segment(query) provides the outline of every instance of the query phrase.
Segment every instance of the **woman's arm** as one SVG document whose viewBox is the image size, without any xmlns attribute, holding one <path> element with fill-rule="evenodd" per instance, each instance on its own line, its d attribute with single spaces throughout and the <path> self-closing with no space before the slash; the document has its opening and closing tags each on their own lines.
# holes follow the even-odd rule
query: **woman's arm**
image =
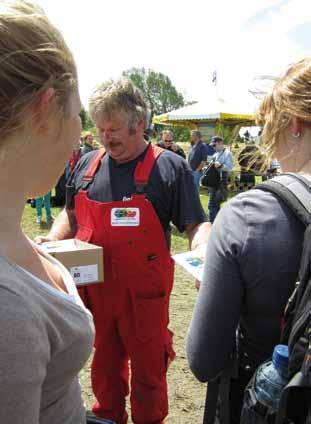
<svg viewBox="0 0 311 424">
<path fill-rule="evenodd" d="M 247 231 L 247 227 L 243 215 L 242 205 L 232 208 L 229 203 L 220 213 L 212 228 L 207 246 L 205 272 L 194 311 L 188 334 L 187 347 L 188 360 L 191 370 L 200 381 L 207 381 L 215 378 L 223 369 L 234 347 L 235 335 L 241 312 L 244 292 L 243 280 L 240 272 L 239 261 Z"/>
</svg>

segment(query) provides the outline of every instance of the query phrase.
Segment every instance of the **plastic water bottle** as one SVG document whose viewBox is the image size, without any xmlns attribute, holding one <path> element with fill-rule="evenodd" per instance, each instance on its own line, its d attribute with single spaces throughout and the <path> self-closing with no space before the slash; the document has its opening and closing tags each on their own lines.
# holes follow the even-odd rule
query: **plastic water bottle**
<svg viewBox="0 0 311 424">
<path fill-rule="evenodd" d="M 288 347 L 284 345 L 277 345 L 274 349 L 272 361 L 266 362 L 259 367 L 256 372 L 256 376 L 253 382 L 245 392 L 240 424 L 261 424 L 265 422 L 264 418 L 267 414 L 271 414 L 278 410 L 282 390 L 288 382 L 287 376 L 288 360 Z"/>
</svg>

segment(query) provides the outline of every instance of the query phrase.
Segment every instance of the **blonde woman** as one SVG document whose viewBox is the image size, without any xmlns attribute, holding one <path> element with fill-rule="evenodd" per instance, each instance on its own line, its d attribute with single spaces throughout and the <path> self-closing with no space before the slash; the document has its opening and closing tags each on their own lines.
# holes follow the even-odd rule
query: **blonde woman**
<svg viewBox="0 0 311 424">
<path fill-rule="evenodd" d="M 271 356 L 274 346 L 279 342 L 281 328 L 280 324 L 287 300 L 294 288 L 299 266 L 304 230 L 304 226 L 285 204 L 272 193 L 259 190 L 252 190 L 234 197 L 220 212 L 213 226 L 208 243 L 206 255 L 207 266 L 201 286 L 189 331 L 187 346 L 189 364 L 196 377 L 201 381 L 212 381 L 223 371 L 231 353 L 237 336 L 238 360 L 238 377 L 231 380 L 230 403 L 231 414 L 230 423 L 239 423 L 244 388 L 257 366 Z M 265 97 L 258 112 L 258 124 L 263 126 L 262 138 L 266 145 L 266 151 L 277 158 L 283 172 L 289 171 L 302 174 L 311 181 L 311 58 L 306 58 L 290 67 L 284 76 L 277 80 L 271 93 Z"/>
<path fill-rule="evenodd" d="M 58 30 L 53 27 L 42 10 L 28 1 L 4 2 L 0 1 L 0 195 L 1 199 L 0 218 L 0 312 L 1 321 L 0 344 L 0 424 L 83 424 L 86 419 L 77 376 L 91 352 L 93 340 L 93 326 L 91 316 L 82 305 L 70 275 L 62 265 L 47 255 L 24 234 L 21 228 L 21 219 L 26 199 L 41 196 L 49 191 L 63 171 L 67 160 L 80 134 L 80 105 L 74 60 Z"/>
</svg>

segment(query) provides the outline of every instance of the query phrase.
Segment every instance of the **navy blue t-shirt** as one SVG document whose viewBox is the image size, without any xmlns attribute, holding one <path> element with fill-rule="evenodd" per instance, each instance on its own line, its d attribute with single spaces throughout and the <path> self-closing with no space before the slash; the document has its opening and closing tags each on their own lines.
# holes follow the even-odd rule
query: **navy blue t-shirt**
<svg viewBox="0 0 311 424">
<path fill-rule="evenodd" d="M 199 223 L 207 221 L 204 213 L 191 171 L 186 161 L 178 155 L 169 151 L 164 151 L 157 159 L 151 171 L 148 183 L 145 190 L 146 197 L 150 200 L 168 237 L 170 230 L 170 221 L 174 224 L 180 232 L 184 232 L 186 224 Z M 136 190 L 133 180 L 134 173 L 137 163 L 143 159 L 146 153 L 147 149 L 139 156 L 130 162 L 119 164 L 106 154 L 88 190 L 88 195 L 91 200 L 103 202 L 118 201 L 131 197 Z M 68 209 L 74 209 L 74 195 L 82 188 L 82 179 L 85 173 L 97 152 L 91 152 L 81 158 L 76 167 L 73 174 L 68 183 L 66 205 Z"/>
<path fill-rule="evenodd" d="M 189 164 L 192 171 L 194 171 L 198 168 L 199 164 L 203 161 L 206 161 L 207 159 L 208 152 L 207 145 L 201 141 L 195 145 L 191 146 L 188 159 Z"/>
</svg>

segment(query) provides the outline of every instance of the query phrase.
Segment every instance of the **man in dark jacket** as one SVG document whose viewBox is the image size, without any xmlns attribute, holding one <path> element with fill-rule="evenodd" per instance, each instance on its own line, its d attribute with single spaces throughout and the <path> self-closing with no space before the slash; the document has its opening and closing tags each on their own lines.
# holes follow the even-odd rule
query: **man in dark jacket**
<svg viewBox="0 0 311 424">
<path fill-rule="evenodd" d="M 175 153 L 185 159 L 186 157 L 184 150 L 180 147 L 173 141 L 174 137 L 173 132 L 169 130 L 163 130 L 161 134 L 161 139 L 159 143 L 156 144 L 160 147 L 161 147 L 166 150 L 169 150 Z"/>
<path fill-rule="evenodd" d="M 191 145 L 189 153 L 188 161 L 194 177 L 197 188 L 199 188 L 200 179 L 202 176 L 202 170 L 206 163 L 207 159 L 208 151 L 207 146 L 201 139 L 201 132 L 197 130 L 193 130 L 191 133 L 191 137 L 190 139 Z"/>
</svg>

